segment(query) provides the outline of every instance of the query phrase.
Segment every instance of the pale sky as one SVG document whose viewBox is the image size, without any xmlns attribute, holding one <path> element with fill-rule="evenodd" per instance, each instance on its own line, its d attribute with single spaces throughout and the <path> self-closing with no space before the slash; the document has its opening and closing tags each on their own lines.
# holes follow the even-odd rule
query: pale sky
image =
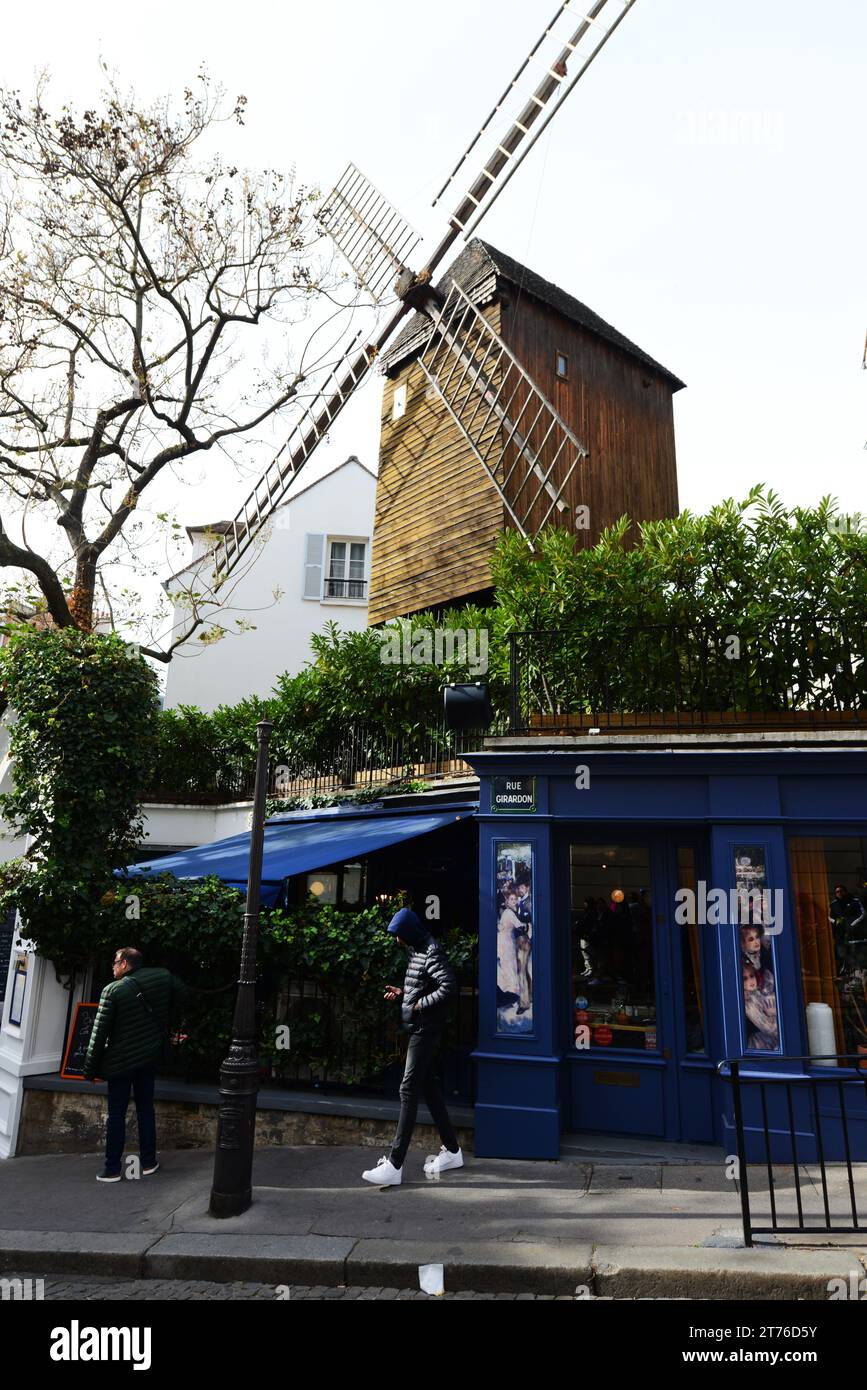
<svg viewBox="0 0 867 1390">
<path fill-rule="evenodd" d="M 763 480 L 789 503 L 811 504 L 830 491 L 851 511 L 867 504 L 867 374 L 860 367 L 867 321 L 865 266 L 864 92 L 867 88 L 867 5 L 855 0 L 639 0 L 483 223 L 480 235 L 583 300 L 688 384 L 674 399 L 681 503 L 696 511 Z M 37 68 L 50 67 L 54 102 L 92 100 L 100 86 L 99 55 L 146 99 L 184 88 L 204 60 L 215 80 L 249 98 L 245 128 L 222 127 L 221 148 L 244 166 L 298 167 L 299 177 L 329 187 L 352 158 L 422 231 L 441 232 L 445 222 L 428 208 L 430 197 L 550 18 L 557 0 L 439 0 L 435 7 L 390 0 L 226 4 L 219 0 L 154 0 L 145 7 L 45 0 L 4 13 L 0 83 L 30 93 Z M 340 421 L 317 466 L 329 468 L 353 452 L 375 467 L 378 442 L 378 377 Z M 163 497 L 187 524 L 234 510 L 247 486 L 229 477 Z"/>
</svg>

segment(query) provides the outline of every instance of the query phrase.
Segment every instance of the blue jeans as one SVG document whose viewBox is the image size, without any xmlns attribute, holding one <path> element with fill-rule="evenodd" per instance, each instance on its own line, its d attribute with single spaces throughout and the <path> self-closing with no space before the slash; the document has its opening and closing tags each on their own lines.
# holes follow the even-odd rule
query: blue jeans
<svg viewBox="0 0 867 1390">
<path fill-rule="evenodd" d="M 131 1090 L 134 1094 L 139 1132 L 139 1151 L 143 1167 L 151 1167 L 156 1161 L 156 1130 L 154 1100 L 155 1064 L 131 1074 L 107 1079 L 108 1101 L 108 1117 L 106 1137 L 106 1172 L 120 1173 L 125 1140 L 127 1111 Z"/>
</svg>

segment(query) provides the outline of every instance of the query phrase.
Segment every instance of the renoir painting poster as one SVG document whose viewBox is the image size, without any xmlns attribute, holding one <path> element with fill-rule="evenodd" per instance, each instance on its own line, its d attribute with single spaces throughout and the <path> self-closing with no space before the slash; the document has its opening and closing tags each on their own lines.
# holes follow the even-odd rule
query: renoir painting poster
<svg viewBox="0 0 867 1390">
<path fill-rule="evenodd" d="M 746 1040 L 747 1051 L 777 1052 L 780 1047 L 779 1025 L 772 942 L 765 930 L 768 916 L 768 890 L 764 848 L 759 845 L 739 845 L 734 847 L 734 866 L 738 909 L 734 926 L 739 938 Z"/>
<path fill-rule="evenodd" d="M 532 1032 L 533 1027 L 533 981 L 532 958 L 533 923 L 533 848 L 527 843 L 498 842 L 496 846 L 497 978 L 497 1034 L 519 1034 Z"/>
</svg>

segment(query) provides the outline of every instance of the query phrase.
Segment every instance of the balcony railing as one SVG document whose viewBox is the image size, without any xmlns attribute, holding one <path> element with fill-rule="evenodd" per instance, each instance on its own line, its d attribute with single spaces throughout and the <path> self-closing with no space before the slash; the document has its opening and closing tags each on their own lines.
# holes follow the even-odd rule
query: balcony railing
<svg viewBox="0 0 867 1390">
<path fill-rule="evenodd" d="M 326 577 L 324 582 L 325 586 L 324 598 L 335 599 L 340 598 L 356 600 L 364 600 L 367 595 L 367 580 L 353 579 Z"/>
<path fill-rule="evenodd" d="M 684 625 L 624 626 L 620 634 L 565 631 L 519 632 L 510 637 L 510 733 L 585 733 L 592 728 L 604 731 L 838 728 L 867 727 L 867 635 L 864 627 L 852 634 L 830 625 L 794 621 L 761 627 L 744 624 L 721 630 Z"/>
<path fill-rule="evenodd" d="M 269 775 L 269 795 L 284 800 L 343 790 L 368 790 L 407 780 L 436 780 L 472 773 L 461 754 L 479 747 L 485 734 L 471 731 L 448 731 L 443 727 L 417 731 L 410 735 L 392 736 L 375 727 L 357 723 L 327 745 L 318 747 L 307 756 L 272 760 Z M 143 795 L 144 802 L 179 804 L 222 804 L 253 799 L 254 759 L 229 758 L 218 749 L 209 752 L 197 747 L 185 758 L 175 750 L 156 771 Z"/>
</svg>

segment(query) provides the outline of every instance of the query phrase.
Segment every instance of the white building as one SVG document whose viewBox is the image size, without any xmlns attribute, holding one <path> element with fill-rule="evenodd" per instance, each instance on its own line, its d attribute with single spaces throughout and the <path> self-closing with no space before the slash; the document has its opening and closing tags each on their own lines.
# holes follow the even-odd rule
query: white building
<svg viewBox="0 0 867 1390">
<path fill-rule="evenodd" d="M 305 485 L 302 479 L 225 587 L 226 595 L 221 608 L 207 607 L 205 620 L 193 636 L 176 649 L 167 670 L 166 707 L 191 704 L 209 712 L 222 704 L 233 704 L 250 695 L 268 696 L 281 672 L 297 673 L 311 657 L 310 637 L 333 618 L 344 631 L 366 628 L 376 476 L 353 455 L 337 468 Z M 207 554 L 229 523 L 187 528 L 194 550 L 187 566 L 163 584 L 174 605 L 173 642 L 186 630 L 197 604 L 196 594 L 209 590 Z"/>
</svg>

